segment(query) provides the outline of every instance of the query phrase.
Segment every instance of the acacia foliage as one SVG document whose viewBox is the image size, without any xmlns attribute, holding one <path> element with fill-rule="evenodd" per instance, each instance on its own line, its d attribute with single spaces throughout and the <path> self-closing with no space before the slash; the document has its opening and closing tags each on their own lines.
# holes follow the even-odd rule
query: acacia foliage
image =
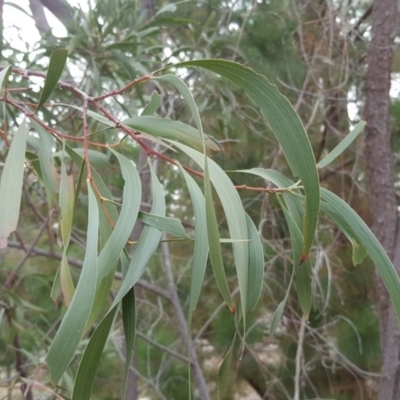
<svg viewBox="0 0 400 400">
<path fill-rule="evenodd" d="M 36 187 L 43 187 L 49 210 L 59 209 L 61 264 L 52 292 L 54 300 L 60 293 L 68 309 L 52 343 L 45 345 L 52 382 L 65 381 L 70 361 L 75 360 L 77 348 L 90 337 L 79 365 L 71 391 L 76 398 L 89 398 L 97 364 L 121 302 L 123 323 L 127 340 L 126 374 L 134 348 L 135 312 L 130 289 L 151 266 L 150 261 L 162 237 L 161 232 L 168 233 L 170 240 L 194 242 L 191 289 L 189 299 L 189 321 L 200 296 L 209 247 L 212 267 L 221 294 L 232 312 L 239 343 L 245 344 L 246 313 L 255 307 L 262 287 L 265 245 L 251 220 L 246 214 L 236 190 L 267 192 L 274 196 L 287 223 L 291 239 L 293 272 L 283 300 L 278 307 L 268 328 L 272 336 L 279 325 L 293 280 L 304 317 L 308 319 L 311 306 L 311 263 L 309 257 L 320 209 L 330 217 L 352 242 L 354 263 L 360 263 L 368 252 L 379 268 L 398 309 L 398 278 L 380 246 L 356 214 L 330 192 L 320 191 L 317 171 L 332 162 L 359 134 L 363 124 L 359 124 L 337 148 L 316 165 L 309 141 L 300 120 L 289 103 L 265 78 L 237 64 L 219 60 L 199 60 L 172 67 L 166 72 L 149 73 L 147 67 L 140 77 L 130 64 L 137 62 L 114 49 L 132 46 L 132 41 L 125 40 L 108 45 L 112 56 L 102 65 L 110 75 L 106 92 L 97 85 L 98 94 L 88 93 L 72 84 L 58 81 L 67 57 L 63 48 L 52 53 L 43 88 L 32 101 L 24 92 L 15 94 L 12 89 L 23 85 L 18 77 L 43 76 L 42 72 L 3 68 L 2 72 L 4 100 L 16 122 L 10 125 L 10 134 L 3 138 L 11 143 L 2 175 L 2 208 L 7 219 L 1 226 L 3 247 L 15 224 L 19 208 L 23 178 L 16 171 L 37 176 Z M 179 72 L 193 66 L 202 67 L 218 73 L 238 86 L 254 103 L 258 121 L 268 124 L 281 145 L 293 174 L 287 177 L 276 171 L 250 168 L 235 175 L 226 173 L 212 158 L 217 158 L 220 146 L 203 133 L 202 118 L 191 93 L 191 77 L 184 81 L 178 77 Z M 170 182 L 161 183 L 157 172 L 150 161 L 152 199 L 150 213 L 140 212 L 141 186 L 136 160 L 138 147 L 144 148 L 151 160 L 165 161 L 180 195 L 189 192 L 195 217 L 195 230 L 186 233 L 182 225 L 193 219 L 182 216 L 182 223 L 166 214 L 165 194 L 171 197 Z M 159 90 L 173 91 L 179 108 L 191 116 L 192 125 L 156 116 L 156 112 L 164 106 L 158 93 L 146 97 L 141 110 L 131 110 L 124 96 L 143 98 L 144 84 L 157 83 Z M 78 278 L 70 269 L 68 255 L 76 251 L 70 237 L 77 227 L 86 233 L 78 238 L 85 243 L 86 253 L 78 255 L 82 272 Z M 147 225 L 132 255 L 128 239 L 134 225 L 139 220 Z M 220 373 L 221 388 L 226 382 L 232 355 L 239 354 L 233 341 Z M 245 174 L 258 176 L 273 184 L 274 188 L 265 188 L 262 182 L 251 188 Z M 228 224 L 218 227 L 215 206 L 220 202 Z M 235 282 L 226 278 L 226 266 L 236 266 Z M 115 82 L 110 78 L 121 64 L 127 67 Z M 80 46 L 70 46 L 71 57 L 78 57 Z M 61 122 L 63 118 L 75 120 L 70 130 Z M 234 251 L 222 254 L 223 243 L 228 243 Z M 87 209 L 88 220 L 73 217 Z M 231 296 L 237 281 L 241 298 Z M 121 285 L 112 287 L 115 275 L 122 279 Z M 107 171 L 110 167 L 118 172 L 110 178 Z M 94 322 L 97 330 L 85 337 Z M 111 289 L 115 295 L 111 304 L 108 297 Z M 207 82 L 211 75 L 199 76 Z M 56 97 L 58 102 L 46 103 Z M 52 118 L 60 122 L 53 126 Z M 143 35 L 151 35 L 150 28 Z M 174 172 L 179 169 L 181 178 Z M 23 149 L 28 142 L 28 152 Z M 293 176 L 301 179 L 293 182 Z"/>
</svg>

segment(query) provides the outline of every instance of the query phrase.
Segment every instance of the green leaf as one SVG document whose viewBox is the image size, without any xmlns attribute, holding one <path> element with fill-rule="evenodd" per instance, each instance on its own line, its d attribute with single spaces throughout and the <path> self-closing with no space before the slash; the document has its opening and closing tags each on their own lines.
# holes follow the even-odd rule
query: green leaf
<svg viewBox="0 0 400 400">
<path fill-rule="evenodd" d="M 326 189 L 322 189 L 321 193 L 323 201 L 321 205 L 323 212 L 327 214 L 330 219 L 345 233 L 353 237 L 360 245 L 364 247 L 367 253 L 374 263 L 391 298 L 395 311 L 399 325 L 400 327 L 400 279 L 389 258 L 379 242 L 365 223 L 349 205 L 334 194 Z"/>
<path fill-rule="evenodd" d="M 183 238 L 187 239 L 191 237 L 186 233 L 181 221 L 177 218 L 167 217 L 144 212 L 139 212 L 139 218 L 142 222 L 159 230 L 166 233 L 179 238 Z"/>
<path fill-rule="evenodd" d="M 3 84 L 4 80 L 7 80 L 8 76 L 11 72 L 12 71 L 12 67 L 11 66 L 7 66 L 1 71 L 0 72 L 0 86 L 2 94 L 3 92 Z M 5 84 L 4 86 L 6 86 Z"/>
<path fill-rule="evenodd" d="M 95 150 L 89 149 L 88 151 L 90 164 L 94 168 L 99 168 L 110 167 L 110 164 L 107 155 L 101 152 Z M 72 148 L 74 152 L 80 156 L 83 160 L 84 155 L 84 151 L 83 148 Z M 66 157 L 70 157 L 66 154 L 65 153 L 64 155 L 62 150 L 51 154 L 54 157 L 59 157 L 57 158 Z"/>
<path fill-rule="evenodd" d="M 131 128 L 157 138 L 171 139 L 181 141 L 199 150 L 203 148 L 202 140 L 198 130 L 191 126 L 178 121 L 173 121 L 168 118 L 162 118 L 149 115 L 142 115 L 139 117 L 135 117 L 127 119 L 121 122 Z M 89 110 L 86 112 L 89 116 L 106 125 L 115 128 L 115 124 L 102 115 Z M 214 151 L 221 151 L 217 144 L 207 137 L 205 138 L 207 150 Z M 67 104 L 59 103 L 58 105 L 70 107 L 83 112 L 83 108 Z"/>
<path fill-rule="evenodd" d="M 74 384 L 74 387 L 72 396 L 72 400 L 90 400 L 95 376 L 99 362 L 110 331 L 113 323 L 116 312 L 119 307 L 114 307 L 104 318 L 96 329 L 89 341 L 79 365 Z"/>
<path fill-rule="evenodd" d="M 312 292 L 311 287 L 312 283 L 311 276 L 311 264 L 309 259 L 305 260 L 305 262 L 300 265 L 300 261 L 303 239 L 302 234 L 291 215 L 278 195 L 278 199 L 285 216 L 286 221 L 288 225 L 293 249 L 293 266 L 296 276 L 296 289 L 300 306 L 306 320 L 308 320 L 312 304 Z"/>
<path fill-rule="evenodd" d="M 190 293 L 189 306 L 189 313 L 188 324 L 190 327 L 193 313 L 197 305 L 205 273 L 209 250 L 207 234 L 205 200 L 202 191 L 191 176 L 179 165 L 181 172 L 185 179 L 189 192 L 193 208 L 195 220 L 195 240 L 193 256 L 193 262 Z"/>
<path fill-rule="evenodd" d="M 125 393 L 127 384 L 127 380 L 129 375 L 129 369 L 133 359 L 136 331 L 136 321 L 135 298 L 135 293 L 133 287 L 124 297 L 122 301 L 122 314 L 124 331 L 125 341 L 125 365 L 123 383 L 123 390 L 124 394 L 123 398 L 125 398 Z"/>
<path fill-rule="evenodd" d="M 280 94 L 275 86 L 269 83 L 267 79 L 248 68 L 234 62 L 221 60 L 193 60 L 173 65 L 177 67 L 198 66 L 214 72 L 226 78 L 244 90 L 250 99 L 257 105 L 268 122 L 280 144 L 294 175 L 300 178 L 305 190 L 305 206 L 306 212 L 303 230 L 304 243 L 302 253 L 302 260 L 306 259 L 311 249 L 317 223 L 320 201 L 320 187 L 315 160 L 309 140 L 298 116 L 288 100 Z"/>
<path fill-rule="evenodd" d="M 289 212 L 301 232 L 303 224 L 303 219 L 305 212 L 303 204 L 303 199 L 299 197 L 300 191 L 294 187 L 292 189 L 282 192 L 282 195 L 284 199 Z M 294 182 L 289 179 L 277 171 L 269 169 L 255 168 L 251 168 L 253 169 L 233 171 L 235 172 L 252 174 L 260 177 L 274 184 L 277 188 L 282 189 L 287 189 L 294 186 Z"/>
<path fill-rule="evenodd" d="M 296 277 L 296 289 L 300 305 L 305 318 L 308 319 L 312 304 L 311 278 L 312 274 L 312 267 L 309 258 L 300 265 L 303 240 L 301 230 L 304 211 L 303 202 L 298 189 L 294 188 L 294 182 L 287 178 L 279 172 L 272 170 L 267 170 L 260 168 L 255 168 L 247 170 L 236 171 L 234 172 L 249 173 L 261 177 L 271 182 L 280 189 L 288 189 L 278 194 L 278 195 L 289 229 L 293 251 L 293 260 Z M 279 197 L 283 197 L 285 203 L 284 205 Z"/>
<path fill-rule="evenodd" d="M 54 278 L 52 288 L 50 294 L 50 298 L 54 301 L 52 302 L 56 302 L 59 296 L 60 292 L 60 268 L 59 268 Z"/>
<path fill-rule="evenodd" d="M 282 318 L 282 317 L 287 300 L 289 296 L 290 291 L 293 280 L 295 268 L 293 268 L 293 270 L 289 284 L 284 298 L 279 304 L 275 311 L 271 321 L 271 323 L 269 331 L 269 336 L 272 337 L 275 333 L 278 326 Z"/>
<path fill-rule="evenodd" d="M 321 169 L 327 166 L 345 150 L 358 136 L 364 128 L 367 122 L 363 121 L 360 121 L 354 128 L 336 147 L 317 164 L 317 168 Z"/>
<path fill-rule="evenodd" d="M 61 165 L 61 172 L 59 196 L 60 218 L 61 230 L 61 234 L 64 247 L 67 247 L 70 239 L 70 235 L 72 227 L 74 206 L 74 182 L 73 175 L 67 175 L 66 168 L 64 162 Z"/>
<path fill-rule="evenodd" d="M 190 109 L 198 130 L 200 134 L 200 138 L 204 138 L 202 125 L 198 109 L 195 102 L 192 94 L 182 79 L 174 75 L 166 75 L 159 77 L 155 77 L 152 79 L 159 81 L 164 81 L 172 84 L 176 87 L 183 97 L 188 105 Z"/>
<path fill-rule="evenodd" d="M 103 310 L 111 286 L 114 279 L 114 274 L 116 266 L 116 263 L 108 266 L 108 274 L 99 281 L 92 311 L 85 330 L 93 323 L 97 316 Z M 80 183 L 83 175 L 84 167 L 84 160 L 69 146 L 59 140 L 60 144 L 65 145 L 65 150 L 80 170 L 80 175 L 78 181 L 75 199 L 79 193 Z M 112 195 L 98 173 L 92 168 L 92 175 L 98 191 L 103 198 L 111 199 Z M 102 202 L 103 210 L 99 217 L 103 220 L 106 219 L 104 215 L 106 213 L 111 220 L 115 222 L 118 218 L 117 206 L 111 202 Z M 100 224 L 100 239 L 104 242 L 111 236 L 112 230 L 107 219 Z M 123 178 L 125 173 L 132 179 L 136 178 L 133 164 L 127 159 L 127 172 L 122 168 Z M 125 205 L 129 212 L 131 205 L 124 201 L 125 191 L 124 189 L 123 202 L 121 210 L 121 216 Z M 104 261 L 108 261 L 107 258 L 103 258 Z M 134 170 L 129 170 L 130 166 Z M 139 204 L 141 199 L 141 195 L 140 197 Z"/>
<path fill-rule="evenodd" d="M 274 336 L 274 335 L 279 324 L 282 318 L 283 313 L 286 303 L 287 299 L 286 295 L 284 299 L 284 300 L 281 301 L 275 311 L 272 318 L 271 323 L 269 330 L 269 335 L 270 337 Z"/>
<path fill-rule="evenodd" d="M 90 110 L 87 110 L 87 115 L 100 122 L 110 127 L 116 128 L 114 127 L 116 127 L 115 123 L 109 120 L 109 119 L 102 115 Z M 73 108 L 81 112 L 83 112 L 83 108 L 78 106 L 70 105 L 72 104 L 60 103 L 56 103 L 53 105 L 58 106 Z"/>
<path fill-rule="evenodd" d="M 67 175 L 65 164 L 62 161 L 61 168 L 60 193 L 59 197 L 60 217 L 61 234 L 63 243 L 63 252 L 60 269 L 60 282 L 63 295 L 66 304 L 69 306 L 72 300 L 75 290 L 68 263 L 67 252 L 72 227 L 74 206 L 74 186 L 73 175 Z"/>
<path fill-rule="evenodd" d="M 295 265 L 296 290 L 299 303 L 305 320 L 308 321 L 312 306 L 312 269 L 311 260 L 307 259 L 300 265 Z"/>
<path fill-rule="evenodd" d="M 49 367 L 51 378 L 54 383 L 58 382 L 67 368 L 74 354 L 83 334 L 84 329 L 90 314 L 94 300 L 96 288 L 97 272 L 97 259 L 99 216 L 99 212 L 96 197 L 88 181 L 88 200 L 89 198 L 88 211 L 87 246 L 83 267 L 74 296 L 51 345 L 46 359 Z"/>
<path fill-rule="evenodd" d="M 206 138 L 204 134 L 198 109 L 192 94 L 182 79 L 173 75 L 166 75 L 154 79 L 167 82 L 173 84 L 182 95 L 190 109 L 198 130 L 202 144 L 202 149 L 204 156 L 204 173 L 205 211 L 204 215 L 206 224 L 201 223 L 201 228 L 206 230 L 200 234 L 205 234 L 208 240 L 208 247 L 204 237 L 197 237 L 204 242 L 195 244 L 195 251 L 196 253 L 196 245 L 202 248 L 207 248 L 206 255 L 209 252 L 214 275 L 219 289 L 224 299 L 233 312 L 235 308 L 230 293 L 224 268 L 217 221 L 213 204 L 213 199 L 209 173 L 209 168 L 207 156 Z M 191 284 L 191 291 L 189 311 L 189 325 L 190 325 L 193 312 L 198 300 L 204 275 L 206 264 L 206 260 L 195 253 L 193 274 Z M 184 174 L 189 190 L 191 190 L 191 197 L 193 201 L 194 192 L 201 192 L 193 180 L 191 180 Z M 203 212 L 203 204 L 195 204 L 198 212 Z M 203 199 L 202 194 L 200 199 Z"/>
<path fill-rule="evenodd" d="M 28 129 L 27 123 L 24 119 L 16 132 L 11 144 L 3 170 L 0 183 L 0 249 L 7 247 L 7 240 L 11 232 L 15 231 L 18 221 L 21 202 L 23 178 L 24 174 L 24 166 L 26 146 L 26 141 Z"/>
<path fill-rule="evenodd" d="M 141 184 L 139 175 L 136 168 L 131 161 L 124 156 L 111 149 L 110 149 L 117 158 L 120 164 L 123 178 L 125 182 L 124 186 L 121 210 L 116 224 L 112 232 L 101 251 L 99 255 L 98 264 L 98 272 L 97 292 L 95 302 L 89 322 L 92 323 L 102 310 L 107 299 L 112 282 L 116 263 L 120 256 L 130 236 L 138 216 L 141 200 Z M 96 183 L 99 190 L 100 186 Z"/>
<path fill-rule="evenodd" d="M 60 273 L 59 277 L 62 294 L 66 305 L 68 306 L 71 304 L 75 291 L 74 283 L 73 282 L 70 271 L 67 254 L 66 253 L 66 249 L 64 249 L 61 262 L 60 269 Z"/>
<path fill-rule="evenodd" d="M 146 106 L 141 114 L 141 116 L 150 115 L 154 114 L 159 108 L 161 106 L 162 102 L 162 96 L 160 95 L 155 91 L 153 91 L 150 98 L 150 101 Z"/>
<path fill-rule="evenodd" d="M 360 264 L 363 261 L 367 254 L 367 250 L 360 242 L 352 226 L 346 223 L 343 216 L 334 214 L 332 209 L 325 203 L 321 203 L 321 207 L 322 211 L 326 213 L 338 226 L 339 228 L 345 235 L 352 244 L 352 260 L 354 265 Z M 323 190 L 321 193 L 322 194 L 326 195 Z"/>
<path fill-rule="evenodd" d="M 39 136 L 39 139 L 32 136 L 28 136 L 28 144 L 36 149 L 38 154 L 41 172 L 41 177 L 45 188 L 48 205 L 50 209 L 54 207 L 55 195 L 59 190 L 59 181 L 57 172 L 52 162 L 52 150 L 55 144 L 54 138 L 42 127 L 33 120 L 30 125 L 35 129 Z"/>
<path fill-rule="evenodd" d="M 151 257 L 157 248 L 161 237 L 161 231 L 150 226 L 146 226 L 143 231 L 136 246 L 135 250 L 131 259 L 127 273 L 117 294 L 112 304 L 111 308 L 118 304 L 140 278 L 142 275 Z M 165 216 L 166 208 L 164 193 L 161 185 L 150 163 L 149 163 L 152 181 L 151 190 L 153 202 L 152 204 L 151 213 L 156 215 Z"/>
<path fill-rule="evenodd" d="M 209 159 L 208 161 L 210 177 L 212 183 L 222 204 L 227 221 L 231 239 L 235 241 L 232 244 L 241 297 L 242 306 L 243 310 L 247 310 L 248 269 L 249 258 L 248 249 L 248 242 L 247 223 L 241 200 L 232 182 L 226 174 L 213 160 Z M 218 246 L 220 250 L 217 220 L 207 224 L 209 239 L 211 234 L 213 235 L 209 241 L 211 260 L 213 256 L 213 251 L 212 246 Z M 183 151 L 202 168 L 204 168 L 204 155 L 180 143 L 175 142 L 174 145 Z M 206 190 L 206 212 L 215 214 L 212 201 L 207 202 L 207 192 Z M 210 232 L 210 230 L 214 226 L 215 232 Z M 221 274 L 220 279 L 222 280 L 225 273 Z M 211 196 L 209 191 L 208 195 Z"/>
<path fill-rule="evenodd" d="M 169 3 L 160 8 L 156 14 L 156 16 L 157 16 L 163 13 L 168 12 L 175 12 L 177 8 L 175 4 L 171 3 Z"/>
<path fill-rule="evenodd" d="M 122 121 L 122 123 L 138 131 L 161 138 L 175 140 L 185 143 L 194 148 L 202 151 L 202 140 L 198 130 L 189 125 L 166 118 L 162 118 L 153 116 L 142 116 L 138 117 L 135 117 Z M 219 147 L 210 139 L 206 139 L 206 146 L 208 150 L 219 151 Z"/>
<path fill-rule="evenodd" d="M 228 383 L 232 373 L 232 363 L 234 346 L 236 339 L 236 334 L 235 334 L 232 341 L 230 346 L 221 364 L 220 368 L 218 372 L 218 380 L 217 399 L 219 400 L 224 398 L 224 394 L 226 390 Z"/>
<path fill-rule="evenodd" d="M 236 312 L 234 303 L 233 302 L 228 284 L 224 266 L 217 221 L 213 203 L 212 190 L 209 180 L 205 179 L 204 185 L 205 195 L 205 199 L 206 217 L 209 253 L 215 279 L 218 287 L 222 296 L 230 309 L 232 313 Z M 208 174 L 207 169 L 204 171 Z"/>
<path fill-rule="evenodd" d="M 246 218 L 249 241 L 249 267 L 248 278 L 247 301 L 247 311 L 254 310 L 258 302 L 260 296 L 263 283 L 264 269 L 264 255 L 263 248 L 259 233 L 254 223 L 246 212 Z"/>
<path fill-rule="evenodd" d="M 50 96 L 53 91 L 57 85 L 63 71 L 68 55 L 68 50 L 63 48 L 55 50 L 51 53 L 51 57 L 44 84 L 38 104 L 35 112 L 37 112 Z"/>
</svg>

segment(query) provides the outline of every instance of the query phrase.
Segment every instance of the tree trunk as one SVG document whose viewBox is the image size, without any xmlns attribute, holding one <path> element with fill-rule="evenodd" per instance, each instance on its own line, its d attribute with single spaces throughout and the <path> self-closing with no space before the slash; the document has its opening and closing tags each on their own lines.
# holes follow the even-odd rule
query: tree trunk
<svg viewBox="0 0 400 400">
<path fill-rule="evenodd" d="M 65 0 L 40 0 L 43 6 L 47 8 L 51 13 L 65 25 L 73 18 L 73 10 L 69 3 Z"/>
<path fill-rule="evenodd" d="M 368 67 L 366 81 L 366 98 L 364 114 L 367 124 L 365 153 L 372 218 L 372 229 L 395 265 L 396 271 L 400 273 L 400 253 L 395 255 L 397 236 L 398 214 L 394 183 L 395 183 L 393 164 L 390 145 L 390 125 L 389 118 L 390 100 L 389 96 L 394 47 L 394 40 L 398 27 L 398 13 L 396 0 L 375 0 L 373 5 L 372 18 L 372 35 L 370 47 L 368 54 Z M 380 278 L 376 275 L 376 283 L 379 308 L 381 347 L 383 356 L 382 375 L 380 385 L 379 400 L 399 399 L 400 390 L 398 386 L 400 345 L 398 338 L 399 330 L 390 300 Z"/>
<path fill-rule="evenodd" d="M 29 3 L 33 18 L 35 22 L 35 25 L 41 36 L 43 36 L 46 32 L 50 30 L 50 27 L 44 12 L 44 8 L 42 4 L 39 0 L 30 0 Z"/>
</svg>

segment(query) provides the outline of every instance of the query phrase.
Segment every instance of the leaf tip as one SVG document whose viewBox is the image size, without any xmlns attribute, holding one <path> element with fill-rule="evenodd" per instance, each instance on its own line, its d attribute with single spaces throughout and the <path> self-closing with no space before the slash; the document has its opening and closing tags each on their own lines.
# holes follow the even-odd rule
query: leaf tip
<svg viewBox="0 0 400 400">
<path fill-rule="evenodd" d="M 308 259 L 309 255 L 303 252 L 300 259 L 299 266 L 300 266 Z"/>
</svg>

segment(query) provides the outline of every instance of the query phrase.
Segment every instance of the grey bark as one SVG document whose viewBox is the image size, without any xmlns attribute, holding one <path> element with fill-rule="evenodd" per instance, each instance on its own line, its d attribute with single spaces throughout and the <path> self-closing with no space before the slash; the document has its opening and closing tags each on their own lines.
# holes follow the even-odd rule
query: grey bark
<svg viewBox="0 0 400 400">
<path fill-rule="evenodd" d="M 33 18 L 34 18 L 35 24 L 35 25 L 41 36 L 50 30 L 50 26 L 48 22 L 44 12 L 44 8 L 42 4 L 39 0 L 30 0 L 29 3 Z"/>
<path fill-rule="evenodd" d="M 368 65 L 366 81 L 366 98 L 364 116 L 367 123 L 365 152 L 372 220 L 372 230 L 392 260 L 398 273 L 400 272 L 400 257 L 398 245 L 396 254 L 396 244 L 400 239 L 398 235 L 398 217 L 397 204 L 394 184 L 395 182 L 392 156 L 390 146 L 390 123 L 389 119 L 390 99 L 389 95 L 394 48 L 394 41 L 398 28 L 398 19 L 397 0 L 375 0 L 373 5 L 372 18 L 372 36 L 368 56 Z M 383 357 L 382 372 L 379 395 L 379 400 L 392 400 L 400 398 L 399 382 L 400 370 L 399 366 L 400 344 L 398 335 L 399 330 L 393 308 L 386 290 L 380 278 L 376 274 L 376 284 L 379 308 L 381 345 Z"/>
<path fill-rule="evenodd" d="M 45 15 L 44 10 L 44 6 L 61 22 L 66 26 L 73 18 L 73 10 L 71 6 L 64 0 L 29 0 L 29 4 L 35 24 L 35 25 L 42 37 L 49 29 L 50 31 L 50 26 Z"/>
<path fill-rule="evenodd" d="M 72 8 L 67 1 L 63 0 L 40 0 L 41 4 L 45 7 L 58 19 L 65 25 L 71 20 L 73 19 L 73 10 Z"/>
</svg>

